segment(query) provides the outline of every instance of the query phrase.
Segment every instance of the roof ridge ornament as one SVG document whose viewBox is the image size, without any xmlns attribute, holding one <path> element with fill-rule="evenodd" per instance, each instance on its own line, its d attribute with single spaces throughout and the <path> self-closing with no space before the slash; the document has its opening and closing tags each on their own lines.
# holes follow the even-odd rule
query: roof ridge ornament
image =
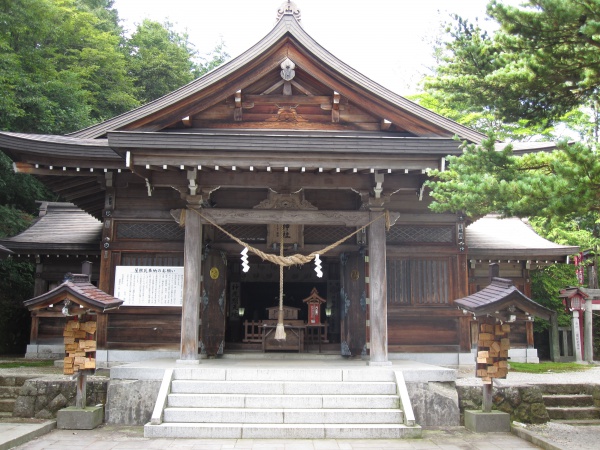
<svg viewBox="0 0 600 450">
<path fill-rule="evenodd" d="M 301 14 L 300 10 L 293 1 L 289 0 L 283 2 L 279 8 L 277 12 L 276 23 L 279 22 L 284 15 L 293 15 L 298 22 L 302 21 L 301 20 Z"/>
</svg>

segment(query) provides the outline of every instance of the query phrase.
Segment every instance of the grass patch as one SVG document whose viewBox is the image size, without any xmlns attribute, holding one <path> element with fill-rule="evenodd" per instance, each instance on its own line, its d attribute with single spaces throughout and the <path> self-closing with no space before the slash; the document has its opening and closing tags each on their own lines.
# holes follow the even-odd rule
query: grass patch
<svg viewBox="0 0 600 450">
<path fill-rule="evenodd" d="M 584 371 L 589 369 L 593 366 L 574 363 L 545 362 L 541 362 L 538 364 L 529 363 L 509 362 L 510 366 L 510 371 L 516 372 L 537 373 L 541 374 L 544 373 L 556 373 L 571 372 Z"/>
<path fill-rule="evenodd" d="M 54 366 L 54 360 L 12 360 L 10 361 L 0 361 L 0 368 L 11 368 L 32 367 L 50 367 Z"/>
</svg>

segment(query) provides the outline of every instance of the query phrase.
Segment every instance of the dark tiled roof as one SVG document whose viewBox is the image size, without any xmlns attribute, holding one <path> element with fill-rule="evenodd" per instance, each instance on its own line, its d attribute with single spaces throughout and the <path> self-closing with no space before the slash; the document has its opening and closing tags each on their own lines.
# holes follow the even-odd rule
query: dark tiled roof
<svg viewBox="0 0 600 450">
<path fill-rule="evenodd" d="M 109 146 L 122 153 L 129 149 L 143 149 L 147 151 L 168 149 L 190 151 L 218 151 L 217 158 L 221 156 L 227 158 L 229 152 L 252 152 L 253 156 L 260 152 L 275 152 L 282 154 L 284 149 L 290 152 L 302 152 L 308 155 L 337 154 L 362 154 L 399 156 L 409 154 L 446 156 L 450 154 L 461 154 L 460 143 L 451 138 L 409 137 L 375 133 L 342 133 L 314 131 L 310 133 L 302 132 L 273 133 L 264 130 L 260 133 L 241 130 L 232 131 L 215 130 L 211 131 L 183 132 L 110 132 L 108 136 Z"/>
<path fill-rule="evenodd" d="M 119 307 L 123 301 L 106 293 L 90 283 L 87 275 L 75 274 L 66 281 L 54 289 L 37 297 L 25 301 L 24 304 L 29 310 L 34 310 L 44 308 L 51 304 L 57 304 L 64 300 L 68 299 L 78 304 L 83 306 L 83 309 L 90 309 L 97 312 L 103 312 L 106 310 Z"/>
<path fill-rule="evenodd" d="M 30 134 L 6 132 L 0 132 L 0 148 L 17 151 L 20 153 L 43 156 L 50 154 L 56 159 L 60 158 L 69 159 L 84 157 L 91 167 L 95 164 L 119 163 L 119 167 L 122 167 L 122 159 L 109 147 L 106 139 L 95 139 L 77 138 L 65 136 L 49 135 Z"/>
<path fill-rule="evenodd" d="M 579 248 L 575 246 L 567 246 L 556 244 L 539 236 L 527 222 L 518 218 L 501 218 L 496 215 L 490 214 L 476 221 L 466 228 L 466 239 L 469 257 L 489 257 L 506 256 L 539 259 L 548 258 L 552 260 L 579 252 Z"/>
<path fill-rule="evenodd" d="M 102 231 L 102 223 L 71 203 L 57 202 L 41 202 L 40 216 L 28 229 L 13 237 L 1 240 L 0 243 L 16 252 L 23 251 L 38 252 L 69 250 L 73 252 L 90 252 L 99 251 Z"/>
<path fill-rule="evenodd" d="M 546 308 L 530 299 L 518 290 L 509 279 L 494 277 L 490 285 L 476 293 L 454 301 L 455 306 L 471 312 L 477 316 L 487 315 L 505 320 L 512 312 L 507 312 L 510 307 L 530 315 L 549 320 L 552 315 L 557 313 L 547 308 Z"/>
</svg>

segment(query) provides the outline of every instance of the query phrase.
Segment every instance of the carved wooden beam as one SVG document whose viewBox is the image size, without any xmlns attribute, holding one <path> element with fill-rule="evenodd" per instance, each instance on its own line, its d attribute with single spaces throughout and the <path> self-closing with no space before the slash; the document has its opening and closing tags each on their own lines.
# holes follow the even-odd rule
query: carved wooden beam
<svg viewBox="0 0 600 450">
<path fill-rule="evenodd" d="M 246 224 L 251 223 L 274 224 L 294 224 L 344 226 L 350 227 L 355 226 L 363 226 L 367 224 L 372 220 L 369 211 L 344 211 L 326 210 L 318 211 L 296 210 L 259 210 L 237 209 L 199 209 L 200 214 L 215 223 L 220 225 L 227 224 Z M 390 221 L 393 225 L 401 215 L 397 212 L 390 212 Z M 181 210 L 171 210 L 172 217 L 179 223 L 179 217 L 181 217 Z M 201 218 L 203 223 L 209 223 L 205 218 Z"/>
<path fill-rule="evenodd" d="M 244 102 L 251 102 L 256 105 L 263 104 L 270 104 L 274 103 L 281 104 L 281 103 L 286 104 L 319 105 L 323 103 L 332 103 L 332 98 L 329 96 L 316 96 L 294 95 L 284 95 L 275 94 L 271 95 L 244 95 Z"/>
</svg>

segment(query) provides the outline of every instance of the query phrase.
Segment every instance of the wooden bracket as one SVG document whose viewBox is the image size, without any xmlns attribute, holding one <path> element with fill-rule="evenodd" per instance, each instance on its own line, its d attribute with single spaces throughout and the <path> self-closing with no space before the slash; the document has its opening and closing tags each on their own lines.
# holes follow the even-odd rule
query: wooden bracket
<svg viewBox="0 0 600 450">
<path fill-rule="evenodd" d="M 340 105 L 340 94 L 334 90 L 333 94 L 332 103 L 332 122 L 335 123 L 339 123 L 340 117 L 339 107 Z"/>
<path fill-rule="evenodd" d="M 235 92 L 235 98 L 234 121 L 238 122 L 242 121 L 242 92 L 243 91 L 239 90 Z"/>
</svg>

